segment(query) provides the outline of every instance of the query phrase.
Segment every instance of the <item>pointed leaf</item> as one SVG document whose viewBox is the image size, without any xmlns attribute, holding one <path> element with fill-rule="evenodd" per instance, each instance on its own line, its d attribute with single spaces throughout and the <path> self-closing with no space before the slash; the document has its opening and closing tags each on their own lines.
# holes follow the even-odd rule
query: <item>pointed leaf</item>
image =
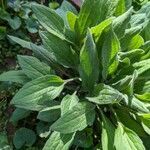
<svg viewBox="0 0 150 150">
<path fill-rule="evenodd" d="M 41 110 L 38 114 L 37 119 L 47 122 L 53 122 L 57 120 L 60 116 L 60 107 L 58 106 L 52 106 L 54 107 L 49 107 Z"/>
<path fill-rule="evenodd" d="M 80 55 L 80 74 L 82 81 L 83 87 L 89 91 L 91 91 L 93 88 L 95 83 L 98 79 L 99 71 L 99 64 L 98 55 L 96 49 L 96 47 L 91 34 L 89 31 L 86 37 L 85 42 L 81 50 Z"/>
<path fill-rule="evenodd" d="M 114 143 L 114 138 L 115 128 L 109 119 L 103 114 L 102 115 L 102 121 L 103 119 L 102 126 L 102 144 L 103 150 L 115 150 L 114 145 L 113 147 Z"/>
<path fill-rule="evenodd" d="M 42 32 L 41 35 L 41 37 L 43 41 L 44 45 L 48 51 L 54 55 L 55 57 L 55 61 L 56 61 L 67 67 L 75 67 L 78 63 L 78 57 L 76 53 L 70 48 L 70 43 L 69 43 L 66 41 L 50 33 L 46 32 Z"/>
<path fill-rule="evenodd" d="M 63 115 L 75 106 L 79 101 L 79 100 L 76 94 L 75 93 L 71 95 L 67 95 L 62 99 L 61 104 L 61 115 Z"/>
<path fill-rule="evenodd" d="M 34 79 L 35 79 L 42 76 L 46 75 L 50 75 L 51 73 L 52 72 L 50 67 L 46 64 L 41 62 L 36 58 L 32 56 L 23 56 L 19 55 L 18 58 L 19 64 L 21 67 L 23 71 L 29 78 Z"/>
<path fill-rule="evenodd" d="M 27 82 L 31 80 L 26 76 L 22 70 L 17 70 L 19 71 L 11 71 L 5 72 L 0 75 L 0 81 L 6 81 L 15 82 L 23 84 L 27 83 Z"/>
<path fill-rule="evenodd" d="M 47 141 L 43 149 L 44 150 L 69 150 L 69 148 L 71 145 L 74 138 L 74 134 L 61 134 L 58 132 L 53 132 L 50 137 Z"/>
<path fill-rule="evenodd" d="M 110 25 L 112 23 L 113 19 L 112 17 L 110 18 L 109 18 L 103 21 L 97 25 L 91 28 L 91 32 L 96 39 L 98 39 L 101 35 L 104 29 Z"/>
<path fill-rule="evenodd" d="M 35 4 L 36 3 L 32 4 L 32 9 L 38 20 L 44 28 L 45 28 L 51 33 L 58 36 L 62 36 L 63 38 L 64 24 L 63 19 L 58 15 L 57 14 L 55 11 L 43 5 Z"/>
<path fill-rule="evenodd" d="M 138 62 L 134 63 L 133 66 L 133 67 L 137 69 L 138 75 L 140 75 L 144 73 L 145 72 L 150 70 L 150 59 L 148 59 Z"/>
<path fill-rule="evenodd" d="M 117 56 L 120 49 L 120 44 L 118 39 L 113 30 L 111 26 L 110 26 L 106 32 L 104 34 L 104 38 L 105 36 L 104 42 L 102 46 L 102 68 L 103 66 L 102 75 L 104 80 L 108 77 L 106 76 L 113 74 L 116 70 L 118 66 L 118 56 Z"/>
<path fill-rule="evenodd" d="M 31 81 L 32 82 L 29 82 L 21 88 L 18 92 L 14 97 L 11 102 L 13 104 L 17 107 L 22 108 L 29 110 L 39 110 L 43 108 L 43 106 L 38 104 L 39 102 L 43 97 L 45 95 L 49 96 L 49 99 L 52 100 L 56 98 L 60 94 L 63 89 L 65 82 L 60 77 L 52 75 L 47 75 L 42 77 L 41 77 Z"/>
<path fill-rule="evenodd" d="M 10 119 L 10 121 L 14 123 L 24 118 L 25 118 L 30 115 L 31 111 L 29 110 L 18 108 L 16 108 L 12 115 Z"/>
<path fill-rule="evenodd" d="M 107 85 L 101 84 L 100 84 L 96 86 L 94 90 L 93 97 L 86 97 L 87 100 L 88 98 L 88 100 L 97 104 L 103 105 L 106 104 L 111 104 L 118 103 L 123 99 L 125 98 L 123 94 L 120 93 L 120 92 L 113 88 Z"/>
<path fill-rule="evenodd" d="M 120 16 L 115 19 L 114 18 L 113 25 L 114 31 L 119 39 L 122 38 L 125 32 L 125 29 L 128 27 L 129 23 L 130 18 L 131 20 L 132 11 L 133 13 L 133 8 L 130 8 L 129 10 Z"/>
<path fill-rule="evenodd" d="M 135 132 L 125 127 L 120 123 L 119 124 L 117 130 L 116 128 L 115 136 L 115 140 L 114 144 L 116 148 L 116 150 L 145 150 L 145 148 L 141 140 Z"/>
<path fill-rule="evenodd" d="M 51 127 L 52 130 L 57 131 L 61 133 L 67 134 L 68 133 L 72 133 L 78 131 L 80 131 L 87 127 L 88 125 L 92 125 L 95 118 L 95 110 L 94 112 L 95 107 L 94 105 L 88 102 L 79 102 L 78 104 L 74 106 L 74 107 L 59 118 Z"/>
<path fill-rule="evenodd" d="M 107 18 L 108 17 L 112 16 L 112 15 L 114 12 L 118 2 L 118 0 L 114 0 L 113 2 L 110 0 L 94 0 L 96 1 L 90 0 L 85 0 L 80 11 L 79 16 L 76 23 L 75 28 L 77 32 L 81 35 L 83 35 L 85 34 L 88 27 L 91 27 L 96 25 Z"/>
</svg>

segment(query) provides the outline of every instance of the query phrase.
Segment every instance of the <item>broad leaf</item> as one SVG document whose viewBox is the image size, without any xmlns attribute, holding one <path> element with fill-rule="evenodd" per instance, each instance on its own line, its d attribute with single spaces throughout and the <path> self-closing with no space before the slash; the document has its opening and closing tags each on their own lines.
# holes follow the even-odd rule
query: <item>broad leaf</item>
<svg viewBox="0 0 150 150">
<path fill-rule="evenodd" d="M 42 109 L 38 114 L 37 119 L 47 122 L 52 122 L 57 120 L 60 116 L 60 107 L 58 106 L 52 106 L 54 107 L 50 107 Z"/>
<path fill-rule="evenodd" d="M 93 91 L 92 90 L 94 87 L 94 85 L 98 79 L 99 71 L 99 64 L 98 55 L 96 49 L 96 47 L 91 34 L 89 31 L 86 37 L 85 42 L 81 50 L 80 55 L 80 65 L 79 70 L 82 81 L 82 84 L 85 89 L 89 91 Z"/>
<path fill-rule="evenodd" d="M 55 60 L 56 61 L 61 64 L 67 67 L 73 67 L 77 66 L 78 62 L 78 57 L 74 50 L 71 49 L 70 45 L 71 44 L 66 41 L 50 33 L 46 32 L 42 32 L 41 35 L 41 37 L 43 41 L 45 47 L 53 56 L 54 54 Z"/>
<path fill-rule="evenodd" d="M 89 148 L 93 146 L 93 136 L 92 138 L 93 133 L 93 129 L 89 128 L 86 129 L 82 131 L 78 132 L 77 131 L 75 138 L 73 142 L 74 145 L 82 148 Z"/>
<path fill-rule="evenodd" d="M 103 114 L 102 115 L 102 121 L 103 119 L 102 124 L 102 144 L 103 150 L 115 150 L 114 145 L 114 137 L 115 133 L 114 135 L 115 131 L 115 128 L 109 119 Z"/>
<path fill-rule="evenodd" d="M 77 97 L 76 93 L 71 94 L 73 95 L 67 95 L 62 99 L 61 104 L 61 115 L 63 115 L 73 108 L 79 101 L 78 97 Z"/>
<path fill-rule="evenodd" d="M 44 150 L 69 150 L 69 146 L 70 147 L 72 143 L 74 138 L 74 134 L 61 134 L 58 132 L 53 132 L 50 137 L 47 141 L 43 149 Z"/>
<path fill-rule="evenodd" d="M 116 6 L 118 2 L 118 0 L 114 0 L 113 2 L 110 0 L 94 0 L 96 1 L 90 0 L 85 0 L 80 11 L 79 16 L 76 22 L 75 28 L 77 32 L 81 35 L 83 35 L 85 34 L 88 27 L 91 27 L 96 25 L 104 20 L 108 17 L 112 16 L 113 12 L 114 13 Z"/>
<path fill-rule="evenodd" d="M 132 39 L 137 35 L 139 34 L 137 33 L 140 33 L 143 27 L 141 26 L 135 26 L 137 27 L 133 27 L 125 30 L 125 34 L 123 38 L 120 40 L 121 46 L 121 50 L 123 51 L 127 51 L 128 49 L 128 47 Z"/>
<path fill-rule="evenodd" d="M 50 75 L 52 71 L 51 72 L 51 68 L 46 64 L 41 62 L 36 58 L 31 56 L 23 56 L 19 55 L 18 58 L 19 64 L 21 67 L 23 71 L 29 78 L 34 79 L 35 79 L 42 76 L 46 75 Z"/>
<path fill-rule="evenodd" d="M 24 48 L 31 49 L 31 45 L 30 47 L 31 42 L 30 41 L 26 41 L 17 37 L 8 35 L 8 38 L 12 40 L 14 42 L 20 45 Z"/>
<path fill-rule="evenodd" d="M 78 13 L 75 7 L 69 2 L 65 0 L 66 1 L 63 1 L 61 5 L 56 11 L 57 14 L 62 18 L 63 18 L 65 26 L 68 27 L 67 14 L 68 12 L 74 14 L 76 14 L 77 16 Z"/>
<path fill-rule="evenodd" d="M 23 147 L 21 146 L 26 146 L 30 147 L 31 146 L 35 143 L 36 139 L 36 135 L 35 134 L 32 130 L 25 128 L 19 128 L 21 129 L 17 130 L 13 138 L 13 142 L 16 148 L 19 149 Z"/>
<path fill-rule="evenodd" d="M 140 48 L 144 43 L 144 39 L 142 37 L 142 35 L 141 37 L 138 33 L 138 35 L 134 36 L 129 43 L 128 48 L 129 50 L 136 49 Z"/>
<path fill-rule="evenodd" d="M 145 72 L 150 70 L 150 59 L 145 59 L 147 60 L 140 61 L 133 64 L 133 66 L 136 70 L 137 68 L 138 75 L 140 75 L 144 73 Z"/>
<path fill-rule="evenodd" d="M 54 55 L 47 50 L 42 47 L 43 46 L 38 46 L 32 43 L 33 42 L 26 41 L 16 37 L 12 36 L 8 36 L 12 41 L 20 45 L 24 48 L 26 48 L 33 51 L 33 52 L 36 56 L 37 57 L 40 59 L 44 60 L 43 61 L 48 63 L 49 64 L 54 64 Z"/>
<path fill-rule="evenodd" d="M 69 26 L 72 31 L 74 31 L 74 28 L 77 17 L 74 13 L 70 12 L 68 12 L 67 15 L 67 19 Z"/>
<path fill-rule="evenodd" d="M 140 116 L 141 121 L 142 123 L 143 129 L 144 129 L 146 133 L 150 135 L 150 114 L 144 114 Z"/>
<path fill-rule="evenodd" d="M 150 92 L 146 92 L 143 94 L 135 94 L 135 95 L 138 99 L 146 102 L 150 102 Z"/>
<path fill-rule="evenodd" d="M 127 110 L 126 112 L 124 109 L 117 109 L 115 110 L 117 115 L 117 116 L 121 122 L 123 124 L 128 128 L 132 130 L 140 136 L 142 137 L 146 136 L 146 134 L 143 129 L 140 123 L 139 121 L 138 123 L 138 119 L 137 121 L 135 116 L 135 119 L 132 115 L 132 113 Z"/>
<path fill-rule="evenodd" d="M 96 42 L 101 35 L 104 29 L 110 25 L 112 23 L 113 19 L 114 18 L 109 18 L 103 21 L 99 24 L 91 28 L 91 31 L 94 37 L 95 39 L 96 37 Z"/>
<path fill-rule="evenodd" d="M 32 9 L 38 20 L 44 28 L 45 28 L 51 33 L 59 37 L 59 36 L 63 37 L 64 25 L 63 19 L 58 15 L 57 14 L 55 11 L 43 5 L 36 4 L 32 4 Z"/>
<path fill-rule="evenodd" d="M 135 80 L 136 80 L 138 76 L 137 71 L 134 71 L 133 75 L 130 75 L 126 76 L 122 79 L 117 82 L 112 84 L 113 87 L 117 89 L 123 93 L 128 94 L 126 95 L 131 95 L 132 96 L 133 95 L 134 87 Z"/>
<path fill-rule="evenodd" d="M 6 81 L 15 82 L 23 84 L 27 83 L 27 82 L 31 80 L 26 76 L 22 70 L 17 70 L 19 71 L 11 71 L 5 72 L 0 75 L 0 81 Z"/>
<path fill-rule="evenodd" d="M 118 39 L 113 30 L 111 26 L 109 26 L 107 30 L 104 33 L 104 42 L 102 46 L 102 68 L 103 66 L 102 75 L 104 80 L 106 80 L 108 75 L 112 75 L 116 70 L 118 66 L 118 56 L 117 56 L 120 49 L 120 44 Z"/>
<path fill-rule="evenodd" d="M 106 104 L 111 104 L 118 103 L 123 99 L 126 97 L 117 90 L 107 85 L 101 84 L 100 84 L 96 86 L 95 87 L 93 94 L 93 97 L 86 97 L 87 100 L 88 98 L 88 100 L 97 104 L 103 105 Z"/>
<path fill-rule="evenodd" d="M 17 107 L 26 109 L 31 110 L 38 110 L 43 108 L 42 105 L 38 105 L 40 99 L 41 100 L 43 97 L 45 95 L 49 97 L 49 100 L 52 100 L 56 98 L 60 94 L 63 89 L 65 82 L 60 77 L 52 75 L 48 75 L 41 77 L 31 81 L 32 82 L 29 82 L 21 88 L 18 92 L 14 97 L 11 102 L 13 104 Z"/>
<path fill-rule="evenodd" d="M 31 111 L 29 110 L 18 108 L 16 108 L 11 117 L 10 120 L 11 121 L 14 123 L 15 123 L 20 120 L 24 118 L 25 118 L 30 115 Z"/>
<path fill-rule="evenodd" d="M 51 127 L 52 130 L 57 131 L 61 133 L 67 134 L 68 133 L 72 133 L 78 131 L 80 131 L 87 127 L 88 125 L 92 125 L 95 118 L 95 110 L 94 112 L 95 107 L 94 105 L 88 102 L 79 102 L 78 104 L 74 106 L 74 107 L 59 118 Z"/>
<path fill-rule="evenodd" d="M 125 30 L 128 26 L 129 25 L 129 21 L 131 17 L 133 10 L 133 8 L 130 8 L 129 10 L 120 16 L 115 19 L 114 18 L 113 25 L 114 31 L 119 39 L 123 37 L 125 32 Z"/>
<path fill-rule="evenodd" d="M 123 103 L 127 106 L 131 108 L 136 111 L 145 113 L 149 113 L 150 112 L 146 106 L 147 105 L 143 102 L 139 100 L 134 96 L 131 97 L 127 98 L 129 99 L 123 99 Z"/>
<path fill-rule="evenodd" d="M 125 13 L 126 9 L 126 0 L 119 0 L 118 4 L 116 8 L 115 15 L 118 16 L 123 15 L 121 14 Z"/>
<path fill-rule="evenodd" d="M 125 127 L 120 123 L 119 122 L 118 127 L 115 132 L 115 141 L 114 143 L 116 150 L 145 150 L 145 148 L 141 140 L 135 132 Z"/>
</svg>

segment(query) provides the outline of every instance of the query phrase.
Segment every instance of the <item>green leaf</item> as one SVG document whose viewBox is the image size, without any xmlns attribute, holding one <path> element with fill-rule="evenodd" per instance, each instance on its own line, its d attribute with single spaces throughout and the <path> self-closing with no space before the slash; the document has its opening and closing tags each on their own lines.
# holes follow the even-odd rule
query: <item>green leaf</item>
<svg viewBox="0 0 150 150">
<path fill-rule="evenodd" d="M 2 8 L 0 8 L 0 17 L 2 20 L 9 21 L 11 18 L 10 14 Z"/>
<path fill-rule="evenodd" d="M 130 58 L 130 59 L 135 57 L 138 56 L 143 56 L 141 55 L 145 52 L 144 51 L 143 49 L 135 49 L 128 51 L 124 52 L 120 52 L 119 54 L 121 58 L 121 59 L 125 59 L 126 57 Z"/>
<path fill-rule="evenodd" d="M 73 14 L 76 14 L 77 16 L 78 13 L 75 7 L 69 2 L 65 0 L 66 1 L 63 1 L 61 5 L 56 11 L 57 14 L 62 18 L 63 18 L 64 22 L 66 27 L 68 27 L 67 14 L 69 12 Z"/>
<path fill-rule="evenodd" d="M 126 4 L 126 0 L 119 0 L 118 4 L 116 8 L 115 15 L 118 16 L 123 15 L 121 14 L 125 13 L 126 10 L 126 6 L 125 2 Z"/>
<path fill-rule="evenodd" d="M 123 38 L 120 40 L 121 46 L 121 50 L 123 51 L 127 51 L 128 49 L 129 44 L 132 39 L 137 35 L 139 35 L 137 34 L 141 32 L 139 31 L 141 31 L 143 27 L 141 26 L 135 26 L 137 27 L 133 27 L 125 30 L 125 34 Z"/>
<path fill-rule="evenodd" d="M 123 99 L 125 98 L 123 94 L 120 93 L 120 92 L 113 88 L 107 85 L 101 84 L 100 84 L 96 86 L 95 87 L 93 94 L 93 97 L 86 97 L 87 100 L 88 98 L 88 100 L 97 104 L 103 105 L 106 104 L 111 104 L 118 103 Z"/>
<path fill-rule="evenodd" d="M 6 81 L 15 82 L 23 84 L 27 83 L 30 79 L 26 76 L 22 70 L 17 70 L 19 71 L 11 71 L 5 72 L 0 75 L 0 81 Z"/>
<path fill-rule="evenodd" d="M 143 29 L 142 30 L 148 25 L 149 21 L 148 17 L 147 17 L 146 13 L 137 13 L 133 15 L 132 16 L 130 21 L 131 27 L 141 26 Z"/>
<path fill-rule="evenodd" d="M 94 87 L 94 85 L 98 79 L 99 73 L 99 63 L 98 56 L 95 44 L 93 40 L 92 36 L 90 32 L 88 32 L 83 46 L 80 53 L 80 66 L 79 68 L 80 76 L 82 80 L 82 84 L 85 89 L 89 91 L 92 91 Z"/>
<path fill-rule="evenodd" d="M 146 41 L 150 40 L 150 22 L 142 32 L 142 34 L 144 38 L 145 42 Z"/>
<path fill-rule="evenodd" d="M 150 112 L 146 106 L 145 103 L 139 100 L 134 96 L 130 97 L 128 98 L 130 99 L 123 99 L 123 103 L 134 110 L 138 112 L 149 113 Z"/>
<path fill-rule="evenodd" d="M 146 93 L 139 95 L 141 94 L 135 94 L 135 95 L 138 99 L 146 102 L 150 102 L 150 92 L 148 93 L 147 91 Z"/>
<path fill-rule="evenodd" d="M 11 122 L 15 123 L 20 120 L 24 118 L 25 118 L 30 115 L 31 111 L 29 110 L 18 108 L 16 108 L 12 115 L 10 119 Z"/>
<path fill-rule="evenodd" d="M 138 76 L 137 71 L 134 71 L 133 75 L 128 75 L 124 77 L 122 77 L 124 78 L 120 80 L 115 83 L 112 84 L 113 87 L 117 89 L 123 93 L 128 94 L 126 95 L 132 96 L 134 91 L 134 86 L 135 80 L 136 80 Z"/>
<path fill-rule="evenodd" d="M 115 128 L 109 119 L 102 113 L 102 121 L 103 119 L 102 124 L 102 146 L 103 150 L 115 150 L 114 146 L 114 142 Z"/>
<path fill-rule="evenodd" d="M 0 26 L 0 40 L 4 39 L 6 35 L 6 27 L 2 26 Z"/>
<path fill-rule="evenodd" d="M 114 31 L 119 39 L 123 37 L 125 32 L 125 30 L 128 26 L 129 25 L 129 21 L 130 21 L 133 10 L 133 8 L 130 8 L 129 10 L 120 16 L 115 19 L 114 19 L 113 23 L 113 27 Z"/>
<path fill-rule="evenodd" d="M 104 80 L 106 80 L 108 75 L 112 75 L 116 70 L 118 66 L 118 56 L 117 56 L 120 49 L 120 44 L 118 39 L 113 30 L 111 26 L 109 26 L 108 31 L 107 29 L 104 33 L 104 42 L 102 46 L 102 68 L 103 66 L 102 75 Z"/>
<path fill-rule="evenodd" d="M 64 97 L 61 102 L 61 115 L 63 115 L 73 108 L 76 104 L 77 106 L 77 104 L 79 101 L 78 97 L 77 97 L 76 93 L 71 94 L 73 95 L 69 95 L 69 94 Z"/>
<path fill-rule="evenodd" d="M 32 56 L 28 56 L 18 55 L 18 58 L 19 64 L 21 67 L 23 71 L 29 78 L 34 79 L 35 79 L 42 76 L 46 75 L 50 75 L 51 73 L 52 72 L 50 67 L 46 64 L 41 62 L 36 58 Z"/>
<path fill-rule="evenodd" d="M 113 2 L 110 0 L 95 0 L 93 3 L 93 0 L 85 0 L 83 4 L 79 14 L 79 16 L 76 22 L 75 27 L 76 31 L 80 34 L 78 35 L 83 35 L 85 34 L 88 27 L 90 27 L 94 26 L 103 21 L 107 18 L 111 16 L 112 16 L 113 12 L 114 13 L 118 0 L 114 0 Z"/>
<path fill-rule="evenodd" d="M 69 26 L 72 31 L 74 31 L 75 24 L 77 17 L 74 13 L 70 12 L 67 13 L 67 18 Z"/>
<path fill-rule="evenodd" d="M 3 150 L 12 150 L 12 148 L 9 143 L 8 140 L 7 133 L 3 132 L 0 132 L 0 149 Z"/>
<path fill-rule="evenodd" d="M 70 47 L 70 43 L 69 43 L 66 41 L 50 33 L 46 32 L 42 32 L 41 35 L 41 37 L 43 41 L 44 45 L 49 52 L 54 55 L 55 59 L 55 61 L 56 61 L 61 64 L 65 66 L 66 67 L 74 67 L 78 65 L 78 57 L 74 50 L 73 51 Z"/>
<path fill-rule="evenodd" d="M 78 147 L 85 148 L 86 149 L 87 148 L 91 148 L 93 145 L 93 136 L 92 138 L 93 134 L 93 129 L 91 128 L 86 128 L 86 129 L 76 133 L 75 138 L 73 142 L 74 145 Z"/>
<path fill-rule="evenodd" d="M 70 110 L 63 115 L 51 126 L 51 130 L 57 131 L 61 133 L 67 134 L 68 133 L 72 133 L 78 131 L 80 131 L 87 127 L 88 125 L 92 125 L 95 118 L 95 110 L 94 112 L 95 107 L 94 105 L 88 102 L 80 102 L 76 105 Z"/>
<path fill-rule="evenodd" d="M 47 138 L 48 137 L 50 133 L 49 126 L 50 125 L 48 122 L 48 124 L 44 122 L 41 121 L 37 123 L 36 126 L 36 131 L 39 136 L 39 137 L 43 138 Z"/>
<path fill-rule="evenodd" d="M 61 8 L 64 12 L 68 12 L 69 11 L 75 14 L 79 14 L 78 13 L 75 7 L 69 2 L 65 0 L 66 1 L 63 1 L 60 7 L 60 10 Z M 58 7 L 58 9 L 59 9 L 59 8 Z"/>
<path fill-rule="evenodd" d="M 24 48 L 31 49 L 31 45 L 30 47 L 31 42 L 23 40 L 17 37 L 8 35 L 9 38 L 14 42 L 20 45 Z"/>
<path fill-rule="evenodd" d="M 16 37 L 12 36 L 8 36 L 12 41 L 20 45 L 24 48 L 26 48 L 33 51 L 33 52 L 36 56 L 37 57 L 40 59 L 41 59 L 45 62 L 51 65 L 51 66 L 55 65 L 53 64 L 57 62 L 54 61 L 54 55 L 47 50 L 42 47 L 44 46 L 38 46 L 32 43 L 33 42 L 26 41 Z"/>
<path fill-rule="evenodd" d="M 136 118 L 132 117 L 133 114 L 127 110 L 126 112 L 124 109 L 115 109 L 116 114 L 117 112 L 117 116 L 123 125 L 132 130 L 140 136 L 143 137 L 147 136 L 146 135 L 146 134 L 143 129 L 140 123 Z"/>
<path fill-rule="evenodd" d="M 150 81 L 148 81 L 144 83 L 143 88 L 143 92 L 150 92 Z"/>
<path fill-rule="evenodd" d="M 21 25 L 21 19 L 19 17 L 15 16 L 14 18 L 9 20 L 8 22 L 12 29 L 13 28 L 15 30 L 19 29 Z"/>
<path fill-rule="evenodd" d="M 47 122 L 53 122 L 57 120 L 60 116 L 60 109 L 59 108 L 61 107 L 57 106 L 52 106 L 54 107 L 50 107 L 42 109 L 38 114 L 37 119 Z"/>
<path fill-rule="evenodd" d="M 101 35 L 104 29 L 109 26 L 112 22 L 113 21 L 113 17 L 112 17 L 110 18 L 109 18 L 103 21 L 97 25 L 91 28 L 91 32 L 93 35 L 95 39 L 96 37 L 96 42 Z"/>
<path fill-rule="evenodd" d="M 133 64 L 133 66 L 136 70 L 137 69 L 138 74 L 139 76 L 145 72 L 150 70 L 150 59 L 145 59 L 147 60 L 140 61 Z"/>
<path fill-rule="evenodd" d="M 144 129 L 146 133 L 150 135 L 150 114 L 144 114 L 140 116 L 140 118 L 142 122 L 143 129 Z"/>
<path fill-rule="evenodd" d="M 29 82 L 21 88 L 18 92 L 13 98 L 11 102 L 13 104 L 17 107 L 22 108 L 29 110 L 39 110 L 43 108 L 42 105 L 37 104 L 39 103 L 39 102 L 43 97 L 45 95 L 49 97 L 49 100 L 52 100 L 56 98 L 60 94 L 63 89 L 65 82 L 60 77 L 52 75 L 46 75 L 31 81 L 32 82 Z"/>
<path fill-rule="evenodd" d="M 36 140 L 36 136 L 34 132 L 32 130 L 25 128 L 19 128 L 21 129 L 17 130 L 13 138 L 13 143 L 17 149 L 20 149 L 23 145 L 24 147 L 24 145 L 29 147 L 33 145 L 34 144 Z"/>
<path fill-rule="evenodd" d="M 71 145 L 73 141 L 74 137 L 75 134 L 61 134 L 58 132 L 53 132 L 50 137 L 47 141 L 43 149 L 44 150 L 69 150 L 69 148 Z"/>
<path fill-rule="evenodd" d="M 119 122 L 118 127 L 115 132 L 115 141 L 114 143 L 116 150 L 145 150 L 145 148 L 141 140 L 135 132 L 125 127 L 120 123 Z"/>
<path fill-rule="evenodd" d="M 144 43 L 144 39 L 142 37 L 142 35 L 141 37 L 138 33 L 138 35 L 134 36 L 129 43 L 128 48 L 129 50 L 136 49 L 140 48 Z"/>
<path fill-rule="evenodd" d="M 63 33 L 64 29 L 64 23 L 62 18 L 58 15 L 57 14 L 55 11 L 43 5 L 36 4 L 32 4 L 32 9 L 38 20 L 44 28 L 45 28 L 51 33 L 59 37 L 60 36 L 64 37 Z"/>
<path fill-rule="evenodd" d="M 32 50 L 36 57 L 45 62 L 48 64 L 50 64 L 50 66 L 55 66 L 56 63 L 54 59 L 54 55 L 47 50 L 42 46 L 38 46 L 32 43 L 30 43 L 31 50 Z"/>
</svg>

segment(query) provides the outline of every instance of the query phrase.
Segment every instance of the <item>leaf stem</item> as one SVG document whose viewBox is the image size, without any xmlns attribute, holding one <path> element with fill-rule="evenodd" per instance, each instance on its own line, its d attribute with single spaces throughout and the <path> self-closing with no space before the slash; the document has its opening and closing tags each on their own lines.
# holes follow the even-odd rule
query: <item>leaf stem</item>
<svg viewBox="0 0 150 150">
<path fill-rule="evenodd" d="M 71 82 L 75 80 L 77 80 L 81 81 L 82 80 L 78 77 L 74 77 L 76 78 L 73 78 L 65 80 L 67 82 L 65 83 Z"/>
</svg>

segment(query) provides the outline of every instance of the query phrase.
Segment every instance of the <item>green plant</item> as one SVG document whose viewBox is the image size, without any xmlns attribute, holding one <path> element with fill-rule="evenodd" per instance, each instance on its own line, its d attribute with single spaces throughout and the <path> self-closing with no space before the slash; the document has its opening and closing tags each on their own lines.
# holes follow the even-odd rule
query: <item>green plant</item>
<svg viewBox="0 0 150 150">
<path fill-rule="evenodd" d="M 37 112 L 37 119 L 41 121 L 36 125 L 36 131 L 40 137 L 49 137 L 42 150 L 66 150 L 70 148 L 75 149 L 84 149 L 123 150 L 130 149 L 139 150 L 150 149 L 145 141 L 150 138 L 150 107 L 149 103 L 150 99 L 150 82 L 149 78 L 150 70 L 150 41 L 144 40 L 141 33 L 146 27 L 150 21 L 148 11 L 150 3 L 146 3 L 139 11 L 134 12 L 132 6 L 129 10 L 127 6 L 117 1 L 94 0 L 85 0 L 79 14 L 66 0 L 59 9 L 55 11 L 41 5 L 36 4 L 32 4 L 32 9 L 37 19 L 42 26 L 40 33 L 43 45 L 38 46 L 30 42 L 25 41 L 16 37 L 9 36 L 10 39 L 26 48 L 31 49 L 35 56 L 18 56 L 18 62 L 20 66 L 20 70 L 7 72 L 0 75 L 0 81 L 6 81 L 17 82 L 23 85 L 23 86 L 12 99 L 11 104 L 15 105 L 16 109 L 13 114 L 11 121 L 16 122 L 30 115 L 32 111 Z M 28 129 L 23 129 L 18 130 L 22 131 L 20 136 L 24 136 L 23 141 L 16 144 L 16 140 L 14 143 L 17 149 L 25 145 L 29 147 L 32 145 L 36 138 L 34 133 Z M 25 135 L 32 132 L 32 142 L 28 138 L 30 134 Z M 25 130 L 29 130 L 27 133 Z"/>
</svg>

